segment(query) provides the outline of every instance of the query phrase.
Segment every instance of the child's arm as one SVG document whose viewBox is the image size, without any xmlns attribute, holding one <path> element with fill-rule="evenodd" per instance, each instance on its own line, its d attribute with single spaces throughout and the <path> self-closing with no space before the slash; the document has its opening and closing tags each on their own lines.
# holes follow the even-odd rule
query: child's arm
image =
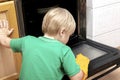
<svg viewBox="0 0 120 80">
<path fill-rule="evenodd" d="M 8 48 L 10 47 L 10 42 L 11 38 L 9 37 L 8 37 L 13 31 L 13 29 L 9 30 L 8 21 L 6 20 L 0 20 L 0 45 L 1 45 Z"/>
<path fill-rule="evenodd" d="M 70 76 L 70 80 L 83 80 L 84 74 L 82 70 L 80 70 L 80 72 L 75 75 L 71 77 Z"/>
</svg>

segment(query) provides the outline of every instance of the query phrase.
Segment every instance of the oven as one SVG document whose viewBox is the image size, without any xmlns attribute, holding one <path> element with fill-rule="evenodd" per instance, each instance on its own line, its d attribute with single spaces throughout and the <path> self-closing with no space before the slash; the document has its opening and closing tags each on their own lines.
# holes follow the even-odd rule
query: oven
<svg viewBox="0 0 120 80">
<path fill-rule="evenodd" d="M 119 67 L 120 59 L 120 52 L 118 49 L 102 44 L 91 40 L 86 38 L 86 4 L 86 0 L 15 0 L 17 14 L 18 20 L 19 29 L 20 37 L 27 35 L 32 35 L 38 37 L 38 36 L 42 36 L 43 34 L 41 30 L 42 21 L 43 17 L 48 10 L 55 7 L 62 7 L 68 9 L 72 14 L 77 24 L 76 27 L 76 29 L 73 35 L 71 36 L 69 41 L 67 45 L 71 47 L 75 55 L 75 56 L 79 53 L 81 53 L 89 58 L 90 60 L 89 68 L 88 73 L 88 77 L 90 77 L 101 71 L 106 69 L 110 67 L 115 65 L 115 67 L 114 67 L 108 71 L 100 75 L 93 79 L 96 80 L 101 77 L 107 74 L 115 69 Z M 67 76 L 64 76 L 64 79 L 66 80 L 68 79 Z"/>
</svg>

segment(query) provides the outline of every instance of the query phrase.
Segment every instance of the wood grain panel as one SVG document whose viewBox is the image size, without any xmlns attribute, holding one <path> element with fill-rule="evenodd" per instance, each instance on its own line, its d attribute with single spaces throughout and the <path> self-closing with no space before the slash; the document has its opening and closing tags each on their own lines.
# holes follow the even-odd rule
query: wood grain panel
<svg viewBox="0 0 120 80">
<path fill-rule="evenodd" d="M 0 46 L 0 80 L 2 79 L 7 80 L 16 79 L 16 77 L 18 77 L 20 69 L 21 63 L 21 54 L 19 53 L 13 53 L 12 50 L 4 47 Z M 14 1 L 6 1 L 8 2 L 4 2 L 0 3 L 0 19 L 4 19 L 8 20 L 10 28 L 14 28 L 14 31 L 10 37 L 13 38 L 18 38 L 19 36 L 18 27 L 16 14 L 15 9 Z"/>
</svg>

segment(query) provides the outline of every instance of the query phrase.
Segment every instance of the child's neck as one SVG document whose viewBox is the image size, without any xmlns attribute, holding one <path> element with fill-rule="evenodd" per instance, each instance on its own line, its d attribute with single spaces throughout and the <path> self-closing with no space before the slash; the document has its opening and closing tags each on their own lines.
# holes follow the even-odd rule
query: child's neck
<svg viewBox="0 0 120 80">
<path fill-rule="evenodd" d="M 52 36 L 50 36 L 46 34 L 45 33 L 44 37 L 52 39 L 56 39 Z"/>
</svg>

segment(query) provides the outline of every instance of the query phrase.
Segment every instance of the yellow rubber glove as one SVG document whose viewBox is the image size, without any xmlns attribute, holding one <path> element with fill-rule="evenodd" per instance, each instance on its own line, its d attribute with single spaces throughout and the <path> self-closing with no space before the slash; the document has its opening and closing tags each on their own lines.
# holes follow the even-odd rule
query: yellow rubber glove
<svg viewBox="0 0 120 80">
<path fill-rule="evenodd" d="M 86 79 L 88 75 L 88 66 L 90 61 L 88 57 L 85 56 L 80 53 L 76 56 L 76 61 L 78 65 L 79 65 L 81 70 L 84 72 L 84 76 L 83 80 L 87 80 Z"/>
</svg>

